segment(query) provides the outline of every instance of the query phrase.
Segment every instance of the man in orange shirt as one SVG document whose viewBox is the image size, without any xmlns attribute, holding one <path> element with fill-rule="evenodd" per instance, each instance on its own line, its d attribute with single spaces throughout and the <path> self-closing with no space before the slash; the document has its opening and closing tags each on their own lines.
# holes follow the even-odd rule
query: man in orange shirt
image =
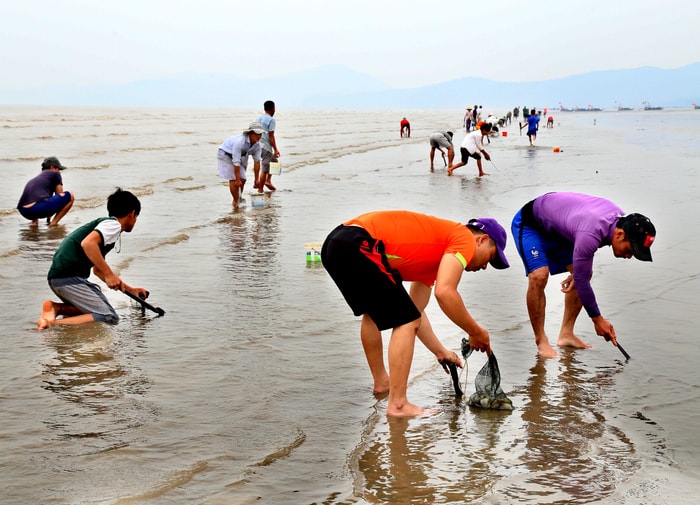
<svg viewBox="0 0 700 505">
<path fill-rule="evenodd" d="M 433 331 L 424 310 L 429 300 L 432 286 L 441 309 L 453 322 L 468 334 L 471 348 L 491 354 L 489 334 L 470 315 L 457 288 L 463 272 L 484 270 L 489 262 L 494 268 L 503 269 L 509 266 L 504 251 L 506 244 L 506 232 L 498 222 L 491 218 L 471 219 L 466 226 L 456 222 L 409 211 L 378 211 L 361 215 L 344 223 L 331 232 L 323 244 L 321 255 L 323 264 L 357 317 L 362 315 L 361 340 L 374 381 L 374 393 L 389 393 L 387 415 L 403 417 L 418 416 L 429 412 L 407 400 L 407 386 L 416 336 L 442 362 L 463 365 L 461 359 L 443 345 Z M 384 364 L 381 330 L 392 328 L 388 355 L 390 376 Z M 411 281 L 410 295 L 403 286 L 402 281 Z"/>
</svg>

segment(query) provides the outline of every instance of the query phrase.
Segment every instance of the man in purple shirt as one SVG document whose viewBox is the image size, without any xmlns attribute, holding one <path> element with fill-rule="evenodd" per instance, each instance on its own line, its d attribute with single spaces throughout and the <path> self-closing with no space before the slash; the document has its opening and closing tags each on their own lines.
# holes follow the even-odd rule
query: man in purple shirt
<svg viewBox="0 0 700 505">
<path fill-rule="evenodd" d="M 74 202 L 74 196 L 72 192 L 64 191 L 62 177 L 60 173 L 65 168 L 56 157 L 46 157 L 42 163 L 42 171 L 26 184 L 17 206 L 18 210 L 22 216 L 31 221 L 31 226 L 37 226 L 40 218 L 47 218 L 48 226 L 56 226 L 71 208 Z"/>
<path fill-rule="evenodd" d="M 526 298 L 528 311 L 540 356 L 555 358 L 558 354 L 550 344 L 544 328 L 546 302 L 545 289 L 549 276 L 567 271 L 571 274 L 561 283 L 565 298 L 565 309 L 557 345 L 584 348 L 591 347 L 574 334 L 574 325 L 582 307 L 592 319 L 596 333 L 617 345 L 615 332 L 612 324 L 601 315 L 590 281 L 592 274 L 593 258 L 596 251 L 604 246 L 611 246 L 615 257 L 627 259 L 633 257 L 643 261 L 652 261 L 650 249 L 656 235 L 655 227 L 647 217 L 636 213 L 627 215 L 615 204 L 605 199 L 584 194 L 565 192 L 543 194 L 527 204 L 515 214 L 511 227 L 517 249 L 523 262 L 528 280 L 528 288 Z"/>
</svg>

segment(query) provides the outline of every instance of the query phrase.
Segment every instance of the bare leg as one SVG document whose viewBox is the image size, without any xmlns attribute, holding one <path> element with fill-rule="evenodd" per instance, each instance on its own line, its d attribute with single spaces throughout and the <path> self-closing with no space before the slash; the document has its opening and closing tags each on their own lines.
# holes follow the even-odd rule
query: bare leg
<svg viewBox="0 0 700 505">
<path fill-rule="evenodd" d="M 546 300 L 545 289 L 549 275 L 549 268 L 545 266 L 535 270 L 528 275 L 528 288 L 526 296 L 526 300 L 529 317 L 535 335 L 535 339 L 539 354 L 543 357 L 555 357 L 559 355 L 549 342 L 545 330 L 545 320 Z"/>
<path fill-rule="evenodd" d="M 239 202 L 240 194 L 239 187 L 235 185 L 235 180 L 230 180 L 229 182 L 229 186 L 230 192 L 233 198 L 233 208 L 238 210 L 239 206 Z"/>
<path fill-rule="evenodd" d="M 582 308 L 582 304 L 576 290 L 565 293 L 565 305 L 563 318 L 557 343 L 559 347 L 591 348 L 592 346 L 582 341 L 579 337 L 574 334 L 574 326 L 577 318 Z"/>
<path fill-rule="evenodd" d="M 71 208 L 74 202 L 75 198 L 72 192 L 70 194 L 71 198 L 68 204 L 59 211 L 53 218 L 49 224 L 49 226 L 56 226 L 61 219 L 66 215 Z M 63 196 L 63 193 L 60 194 Z"/>
<path fill-rule="evenodd" d="M 254 181 L 256 182 L 260 181 L 264 181 L 265 174 L 262 171 L 259 165 L 259 163 L 255 163 L 257 164 L 254 164 Z"/>
<path fill-rule="evenodd" d="M 481 158 L 480 158 L 476 160 L 477 162 L 478 169 L 479 173 L 479 177 L 486 175 L 490 175 L 484 171 L 482 167 L 482 162 Z"/>
<path fill-rule="evenodd" d="M 435 148 L 431 148 L 430 153 L 430 171 L 433 172 L 434 170 L 434 164 Z"/>
<path fill-rule="evenodd" d="M 398 327 L 393 329 L 389 347 L 390 389 L 387 410 L 387 416 L 407 417 L 418 416 L 426 413 L 425 409 L 411 403 L 407 400 L 407 384 L 411 366 L 416 336 L 420 322 L 420 318 L 407 324 Z"/>
<path fill-rule="evenodd" d="M 56 303 L 49 300 L 43 302 L 41 317 L 37 320 L 37 329 L 42 330 L 55 325 L 75 325 L 84 324 L 90 322 L 94 322 L 94 317 L 90 314 L 85 314 L 81 312 L 74 306 L 62 303 Z M 64 316 L 59 319 L 58 316 Z"/>
<path fill-rule="evenodd" d="M 416 306 L 421 312 L 420 324 L 417 331 L 417 337 L 436 357 L 440 361 L 447 359 L 453 353 L 444 347 L 433 330 L 430 322 L 424 311 L 429 301 L 432 291 L 420 282 L 412 282 L 409 291 L 412 300 Z"/>
<path fill-rule="evenodd" d="M 452 175 L 454 170 L 462 166 L 464 166 L 464 163 L 460 162 L 459 163 L 452 165 L 448 166 L 447 169 L 447 175 L 450 176 Z"/>
<path fill-rule="evenodd" d="M 362 317 L 361 330 L 361 340 L 366 357 L 374 382 L 373 392 L 379 394 L 388 392 L 390 381 L 384 363 L 382 335 L 373 320 L 366 314 Z"/>
</svg>

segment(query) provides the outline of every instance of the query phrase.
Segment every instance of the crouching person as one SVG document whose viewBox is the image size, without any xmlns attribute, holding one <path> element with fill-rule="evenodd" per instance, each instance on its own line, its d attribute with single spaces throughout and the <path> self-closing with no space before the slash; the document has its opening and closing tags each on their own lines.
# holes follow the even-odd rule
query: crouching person
<svg viewBox="0 0 700 505">
<path fill-rule="evenodd" d="M 50 288 L 62 302 L 47 300 L 43 302 L 41 317 L 37 321 L 38 330 L 42 330 L 54 325 L 77 325 L 97 321 L 115 324 L 119 322 L 119 317 L 97 284 L 88 281 L 91 271 L 111 289 L 123 291 L 127 290 L 136 295 L 145 298 L 148 293 L 144 288 L 131 287 L 112 271 L 105 259 L 106 254 L 121 242 L 121 232 L 132 232 L 141 209 L 139 199 L 130 192 L 118 188 L 107 200 L 108 217 L 98 218 L 78 228 L 63 240 L 53 257 L 52 263 L 47 277 Z"/>
</svg>

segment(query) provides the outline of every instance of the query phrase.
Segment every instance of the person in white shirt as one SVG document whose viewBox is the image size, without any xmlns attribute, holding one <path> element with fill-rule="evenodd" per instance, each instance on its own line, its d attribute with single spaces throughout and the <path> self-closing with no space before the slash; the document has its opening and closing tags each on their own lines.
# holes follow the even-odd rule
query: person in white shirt
<svg viewBox="0 0 700 505">
<path fill-rule="evenodd" d="M 490 123 L 487 122 L 482 125 L 480 129 L 472 132 L 465 136 L 460 148 L 461 158 L 461 162 L 448 166 L 446 171 L 450 177 L 454 170 L 462 166 L 466 165 L 470 157 L 476 159 L 478 170 L 478 176 L 490 175 L 483 170 L 481 161 L 482 155 L 486 160 L 490 160 L 490 156 L 485 150 L 483 140 L 490 134 L 492 127 Z"/>
</svg>

